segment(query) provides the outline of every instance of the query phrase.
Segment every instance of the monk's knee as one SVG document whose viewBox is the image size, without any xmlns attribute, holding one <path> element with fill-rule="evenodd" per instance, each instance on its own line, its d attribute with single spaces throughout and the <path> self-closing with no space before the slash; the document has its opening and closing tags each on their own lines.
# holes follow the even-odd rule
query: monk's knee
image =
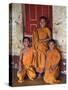
<svg viewBox="0 0 68 90">
<path fill-rule="evenodd" d="M 20 78 L 22 78 L 22 72 L 20 71 L 17 72 L 17 77 Z"/>
<path fill-rule="evenodd" d="M 27 74 L 30 80 L 31 80 L 35 79 L 36 75 L 35 71 L 32 69 L 31 69 L 27 71 Z"/>
</svg>

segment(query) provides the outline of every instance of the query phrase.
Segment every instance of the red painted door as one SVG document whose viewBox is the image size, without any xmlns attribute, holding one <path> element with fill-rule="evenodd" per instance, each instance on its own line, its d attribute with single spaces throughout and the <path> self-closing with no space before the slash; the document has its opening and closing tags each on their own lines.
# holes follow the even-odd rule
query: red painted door
<svg viewBox="0 0 68 90">
<path fill-rule="evenodd" d="M 48 5 L 37 5 L 29 4 L 25 4 L 25 33 L 28 35 L 32 34 L 32 30 L 36 28 L 37 26 L 38 28 L 38 25 L 39 17 L 44 16 L 46 16 L 47 17 L 49 21 L 49 25 L 48 25 L 52 30 L 52 6 Z"/>
</svg>

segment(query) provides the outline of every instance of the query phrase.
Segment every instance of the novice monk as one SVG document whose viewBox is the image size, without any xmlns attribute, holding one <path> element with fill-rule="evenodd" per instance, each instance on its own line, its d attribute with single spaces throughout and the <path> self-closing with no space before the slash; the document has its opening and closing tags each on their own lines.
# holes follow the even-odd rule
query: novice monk
<svg viewBox="0 0 68 90">
<path fill-rule="evenodd" d="M 32 40 L 32 48 L 34 53 L 33 56 L 34 54 L 33 59 L 33 64 L 35 68 L 37 73 L 38 73 L 38 79 L 42 74 L 44 70 L 45 64 L 46 59 L 45 61 L 46 55 L 46 53 L 48 49 L 48 40 L 51 39 L 51 32 L 49 28 L 47 26 L 48 19 L 44 16 L 41 16 L 40 19 L 40 27 L 36 30 L 33 31 Z"/>
<path fill-rule="evenodd" d="M 20 60 L 19 63 L 20 61 L 19 67 L 19 71 L 17 72 L 18 82 L 21 83 L 23 82 L 26 75 L 28 76 L 30 80 L 33 80 L 34 79 L 36 75 L 34 69 L 34 67 L 33 69 L 31 62 L 32 64 L 32 57 L 33 51 L 32 53 L 32 48 L 29 48 L 29 45 L 30 41 L 28 37 L 26 37 L 23 39 L 24 49 L 21 50 L 20 56 Z"/>
<path fill-rule="evenodd" d="M 55 83 L 59 83 L 61 81 L 57 80 L 59 73 L 59 63 L 61 59 L 61 56 L 59 51 L 56 47 L 56 44 L 54 40 L 50 40 L 49 43 L 49 49 L 47 53 L 46 62 L 45 68 L 44 81 L 47 83 L 54 84 Z"/>
</svg>

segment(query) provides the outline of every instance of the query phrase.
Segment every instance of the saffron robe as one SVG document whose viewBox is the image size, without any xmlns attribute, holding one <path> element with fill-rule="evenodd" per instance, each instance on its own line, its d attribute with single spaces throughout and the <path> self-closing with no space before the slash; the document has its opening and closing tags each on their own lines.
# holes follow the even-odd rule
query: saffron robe
<svg viewBox="0 0 68 90">
<path fill-rule="evenodd" d="M 20 82 L 22 82 L 24 79 L 26 75 L 27 75 L 30 80 L 33 80 L 36 76 L 34 68 L 32 66 L 32 55 L 33 57 L 32 53 L 33 55 L 32 48 L 29 48 L 29 49 L 26 53 L 22 55 L 22 66 L 23 66 L 22 70 L 17 72 L 17 76 Z"/>
<path fill-rule="evenodd" d="M 32 43 L 32 47 L 34 51 L 33 58 L 33 64 L 37 71 L 38 72 L 40 73 L 43 72 L 45 65 L 46 57 L 46 53 L 48 49 L 48 41 L 51 37 L 51 32 L 49 28 L 47 27 L 43 28 L 40 28 L 34 31 L 33 30 Z"/>
<path fill-rule="evenodd" d="M 59 63 L 61 59 L 61 56 L 59 51 L 57 50 L 59 49 L 52 49 L 54 50 L 49 50 L 47 53 L 46 63 L 45 68 L 44 81 L 47 83 L 53 84 L 54 83 L 59 83 L 59 79 L 58 81 L 57 78 L 59 75 Z"/>
</svg>

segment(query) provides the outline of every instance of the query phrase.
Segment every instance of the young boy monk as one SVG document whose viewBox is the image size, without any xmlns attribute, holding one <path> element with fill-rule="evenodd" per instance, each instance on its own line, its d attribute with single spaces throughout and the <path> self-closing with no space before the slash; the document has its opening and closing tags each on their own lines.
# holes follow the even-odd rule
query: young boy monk
<svg viewBox="0 0 68 90">
<path fill-rule="evenodd" d="M 30 80 L 33 80 L 34 79 L 36 75 L 34 70 L 32 66 L 32 55 L 33 57 L 32 53 L 33 55 L 32 48 L 29 47 L 30 41 L 28 37 L 24 37 L 23 42 L 24 48 L 21 50 L 20 55 L 19 67 L 19 71 L 17 72 L 18 82 L 21 83 L 23 82 L 26 75 L 27 75 Z"/>
<path fill-rule="evenodd" d="M 51 31 L 47 25 L 48 23 L 48 18 L 44 16 L 41 16 L 39 22 L 39 28 L 37 28 L 37 29 L 33 31 L 32 38 L 32 47 L 34 52 L 33 56 L 34 54 L 33 60 L 34 66 L 36 70 L 38 77 L 39 79 L 41 77 L 44 70 L 46 59 L 46 53 L 48 49 L 48 40 L 52 39 L 51 38 Z"/>
<path fill-rule="evenodd" d="M 57 79 L 59 75 L 59 63 L 61 59 L 61 56 L 59 51 L 56 46 L 56 42 L 53 40 L 49 40 L 49 49 L 47 53 L 46 60 L 45 70 L 44 79 L 45 82 L 50 84 L 59 83 L 61 81 L 57 80 Z"/>
</svg>

